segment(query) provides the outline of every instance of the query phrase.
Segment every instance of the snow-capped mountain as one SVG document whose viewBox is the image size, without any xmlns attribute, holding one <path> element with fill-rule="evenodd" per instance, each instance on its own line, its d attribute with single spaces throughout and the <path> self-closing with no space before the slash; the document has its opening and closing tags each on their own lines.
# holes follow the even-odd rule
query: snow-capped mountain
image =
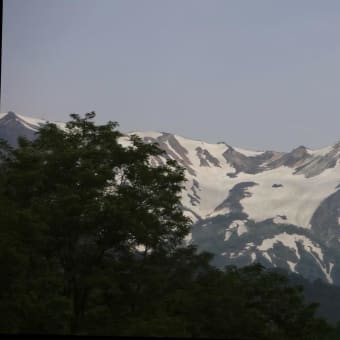
<svg viewBox="0 0 340 340">
<path fill-rule="evenodd" d="M 216 254 L 215 264 L 219 266 L 230 264 L 244 265 L 254 261 L 259 261 L 265 265 L 283 267 L 312 279 L 320 277 L 329 282 L 340 282 L 340 162 L 340 143 L 318 150 L 311 150 L 301 146 L 288 153 L 269 151 L 255 151 L 245 150 L 222 143 L 214 144 L 188 139 L 174 134 L 149 132 L 135 132 L 146 142 L 157 142 L 166 152 L 168 157 L 175 159 L 186 168 L 187 184 L 182 200 L 185 212 L 194 222 L 190 241 Z M 160 157 L 153 162 L 165 162 Z"/>
<path fill-rule="evenodd" d="M 258 261 L 268 266 L 282 267 L 301 274 L 310 279 L 321 278 L 332 283 L 340 283 L 340 142 L 320 150 L 313 150 L 300 146 L 288 153 L 269 151 L 252 151 L 230 146 L 225 143 L 213 144 L 186 138 L 174 134 L 157 132 L 134 132 L 146 142 L 157 142 L 167 155 L 151 160 L 155 165 L 164 163 L 167 157 L 177 160 L 186 170 L 186 176 L 188 180 L 182 197 L 183 209 L 193 222 L 192 231 L 187 241 L 197 244 L 199 248 L 215 253 L 215 263 L 218 267 L 230 264 L 243 265 Z M 32 138 L 35 131 L 44 121 L 9 113 L 0 115 L 0 136 L 14 145 L 17 135 L 23 135 Z M 128 142 L 128 135 L 120 140 L 123 144 Z"/>
</svg>

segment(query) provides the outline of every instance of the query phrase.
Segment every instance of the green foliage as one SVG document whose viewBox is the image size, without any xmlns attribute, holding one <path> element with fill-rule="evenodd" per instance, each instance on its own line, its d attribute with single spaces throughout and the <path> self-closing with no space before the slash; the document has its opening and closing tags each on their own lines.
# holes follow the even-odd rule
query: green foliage
<svg viewBox="0 0 340 340">
<path fill-rule="evenodd" d="M 189 228 L 188 220 L 182 215 L 179 196 L 184 178 L 183 170 L 171 161 L 160 167 L 150 167 L 149 158 L 162 153 L 155 145 L 146 145 L 136 136 L 131 137 L 131 145 L 125 149 L 118 142 L 118 138 L 122 136 L 116 129 L 117 124 L 110 122 L 105 125 L 97 126 L 93 123 L 94 113 L 88 113 L 83 119 L 76 115 L 71 115 L 73 120 L 67 123 L 66 130 L 62 130 L 53 124 L 48 124 L 40 129 L 38 136 L 33 142 L 20 138 L 18 149 L 12 151 L 11 155 L 3 165 L 2 196 L 14 205 L 19 214 L 27 213 L 23 227 L 32 224 L 32 230 L 26 229 L 22 231 L 28 233 L 23 249 L 34 247 L 34 253 L 44 264 L 31 263 L 38 268 L 54 264 L 53 270 L 61 276 L 64 296 L 70 299 L 72 310 L 69 330 L 76 333 L 83 322 L 87 303 L 94 287 L 93 280 L 98 271 L 103 271 L 106 266 L 111 266 L 136 253 L 136 246 L 144 245 L 146 252 L 166 251 L 170 252 L 181 243 Z M 11 224 L 4 221 L 3 226 L 7 229 Z M 36 235 L 40 240 L 29 240 Z"/>
<path fill-rule="evenodd" d="M 322 339 L 334 332 L 323 320 L 315 317 L 316 305 L 304 303 L 302 290 L 289 284 L 285 275 L 265 270 L 260 264 L 242 268 L 230 267 L 221 270 L 211 266 L 212 254 L 200 252 L 193 246 L 185 247 L 182 239 L 189 232 L 190 222 L 183 214 L 180 199 L 184 179 L 184 170 L 173 161 L 157 167 L 150 165 L 150 158 L 161 155 L 162 151 L 155 144 L 146 144 L 136 136 L 131 137 L 128 146 L 124 147 L 118 141 L 122 136 L 113 122 L 98 126 L 93 123 L 94 113 L 89 113 L 83 118 L 73 114 L 64 131 L 52 123 L 42 127 L 34 141 L 20 139 L 18 148 L 14 150 L 2 143 L 0 147 L 0 268 L 1 272 L 0 293 L 0 331 L 10 333 L 41 333 L 194 337 L 276 339 Z"/>
</svg>

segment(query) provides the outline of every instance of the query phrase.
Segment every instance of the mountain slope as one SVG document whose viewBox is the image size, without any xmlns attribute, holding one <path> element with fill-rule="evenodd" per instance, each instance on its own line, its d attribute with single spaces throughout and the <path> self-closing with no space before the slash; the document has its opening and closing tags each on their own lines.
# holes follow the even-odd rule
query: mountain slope
<svg viewBox="0 0 340 340">
<path fill-rule="evenodd" d="M 219 266 L 230 264 L 244 265 L 254 261 L 259 261 L 269 266 L 282 267 L 301 274 L 310 279 L 321 278 L 329 282 L 340 282 L 339 270 L 340 208 L 340 163 L 340 143 L 318 150 L 311 150 L 301 146 L 288 153 L 283 153 L 272 151 L 251 151 L 233 147 L 224 143 L 212 144 L 193 140 L 167 133 L 143 132 L 134 132 L 146 142 L 157 142 L 166 152 L 168 157 L 175 159 L 186 168 L 187 183 L 182 200 L 185 212 L 194 222 L 190 241 L 199 245 L 201 249 L 216 253 L 215 264 Z M 166 159 L 156 159 L 155 164 L 163 162 Z"/>
<path fill-rule="evenodd" d="M 155 165 L 164 163 L 168 157 L 177 160 L 186 170 L 187 181 L 183 192 L 182 201 L 184 211 L 193 221 L 192 233 L 186 241 L 196 243 L 200 248 L 216 253 L 215 264 L 220 267 L 229 264 L 243 265 L 258 260 L 267 266 L 282 267 L 311 279 L 320 278 L 331 283 L 340 283 L 340 163 L 340 143 L 318 150 L 311 150 L 301 146 L 287 153 L 271 151 L 252 151 L 230 146 L 224 143 L 213 144 L 186 138 L 174 134 L 157 132 L 134 132 L 147 143 L 156 142 L 167 154 L 152 160 Z M 24 135 L 28 138 L 34 138 L 34 132 L 44 121 L 9 113 L 0 115 L 0 135 L 14 145 L 16 136 Z M 120 140 L 123 145 L 128 143 L 128 134 Z"/>
</svg>

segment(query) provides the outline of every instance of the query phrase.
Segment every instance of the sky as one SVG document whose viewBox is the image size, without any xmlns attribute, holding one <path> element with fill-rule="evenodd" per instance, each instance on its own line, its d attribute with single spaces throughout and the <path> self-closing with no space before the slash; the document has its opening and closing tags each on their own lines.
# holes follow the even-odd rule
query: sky
<svg viewBox="0 0 340 340">
<path fill-rule="evenodd" d="M 118 122 L 122 131 L 163 131 L 213 143 L 223 141 L 231 145 L 256 150 L 288 151 L 300 145 L 315 149 L 340 141 L 340 0 L 281 0 L 8 0 L 4 0 L 1 112 L 13 111 L 25 115 L 55 121 L 68 121 L 70 113 L 84 114 L 93 110 L 97 113 L 96 122 L 101 125 L 109 120 Z"/>
</svg>

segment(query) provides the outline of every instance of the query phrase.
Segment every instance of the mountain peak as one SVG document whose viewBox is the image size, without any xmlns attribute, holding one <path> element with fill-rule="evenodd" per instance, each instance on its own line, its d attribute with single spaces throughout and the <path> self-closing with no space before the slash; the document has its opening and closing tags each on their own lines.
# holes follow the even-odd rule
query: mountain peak
<svg viewBox="0 0 340 340">
<path fill-rule="evenodd" d="M 11 111 L 8 111 L 7 115 L 6 113 L 5 116 L 2 118 L 9 118 L 13 119 L 14 118 L 18 118 L 18 117 L 15 112 Z"/>
<path fill-rule="evenodd" d="M 16 113 L 12 111 L 9 111 L 5 113 L 0 113 L 0 120 L 5 119 L 13 119 L 17 118 L 17 117 Z"/>
</svg>

